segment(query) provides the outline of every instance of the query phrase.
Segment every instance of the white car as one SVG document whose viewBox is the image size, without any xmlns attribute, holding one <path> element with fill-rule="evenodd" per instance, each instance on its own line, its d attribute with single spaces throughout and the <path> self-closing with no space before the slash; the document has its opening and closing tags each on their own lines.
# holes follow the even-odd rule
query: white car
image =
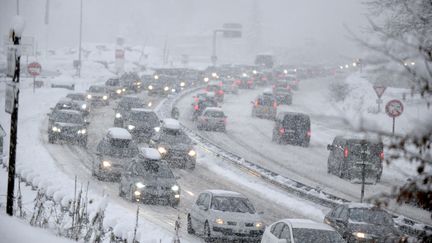
<svg viewBox="0 0 432 243">
<path fill-rule="evenodd" d="M 216 239 L 227 239 L 231 240 L 235 239 L 244 240 L 248 242 L 259 242 L 264 231 L 264 225 L 261 220 L 261 216 L 257 213 L 249 200 L 243 195 L 237 192 L 218 190 L 208 190 L 200 193 L 188 216 L 188 220 L 187 229 L 189 234 L 195 234 L 203 236 L 207 242 Z"/>
<path fill-rule="evenodd" d="M 262 237 L 261 243 L 313 243 L 317 242 L 324 243 L 341 243 L 345 242 L 341 236 L 331 227 L 327 225 L 322 223 L 318 223 L 307 219 L 284 219 L 274 223 L 267 227 Z"/>
</svg>

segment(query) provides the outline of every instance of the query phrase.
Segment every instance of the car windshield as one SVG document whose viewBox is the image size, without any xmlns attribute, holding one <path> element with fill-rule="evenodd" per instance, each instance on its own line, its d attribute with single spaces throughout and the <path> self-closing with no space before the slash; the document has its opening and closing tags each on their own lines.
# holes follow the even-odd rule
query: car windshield
<svg viewBox="0 0 432 243">
<path fill-rule="evenodd" d="M 169 167 L 156 161 L 149 160 L 145 160 L 138 163 L 137 163 L 134 169 L 137 174 L 142 175 L 155 177 L 162 178 L 174 178 L 174 176 L 172 172 L 169 168 Z"/>
<path fill-rule="evenodd" d="M 294 228 L 292 229 L 293 233 L 294 242 L 309 243 L 313 243 L 317 242 L 324 243 L 341 243 L 345 242 L 342 238 L 338 233 L 334 231 L 324 230 L 312 229 L 298 228 Z"/>
<path fill-rule="evenodd" d="M 65 97 L 72 99 L 72 100 L 76 100 L 85 101 L 85 96 L 82 94 L 69 94 Z"/>
<path fill-rule="evenodd" d="M 191 144 L 192 142 L 190 138 L 184 133 L 181 130 L 171 129 L 164 128 L 162 132 L 161 133 L 160 140 L 163 142 L 170 144 Z"/>
<path fill-rule="evenodd" d="M 220 86 L 216 85 L 211 85 L 207 87 L 207 90 L 211 92 L 218 91 L 220 88 Z"/>
<path fill-rule="evenodd" d="M 104 87 L 96 86 L 91 86 L 89 89 L 90 92 L 99 93 L 103 93 L 105 92 L 105 88 Z"/>
<path fill-rule="evenodd" d="M 367 142 L 366 151 L 366 161 L 364 162 L 375 162 L 378 160 L 380 161 L 379 155 L 383 150 L 383 145 L 370 143 L 371 142 Z M 362 157 L 363 153 L 362 144 L 357 141 L 353 143 L 349 143 L 348 148 L 349 154 L 348 158 L 351 160 L 357 160 L 358 162 L 362 161 Z"/>
<path fill-rule="evenodd" d="M 99 145 L 98 147 L 98 151 L 103 154 L 105 155 L 114 157 L 119 158 L 131 158 L 138 154 L 138 149 L 137 147 L 131 140 L 127 139 L 109 139 L 109 143 L 101 143 L 100 147 Z"/>
<path fill-rule="evenodd" d="M 154 112 L 134 112 L 132 113 L 131 114 L 131 120 L 136 121 L 143 121 L 142 125 L 143 124 L 149 127 L 154 127 L 159 125 L 159 120 L 157 116 Z"/>
<path fill-rule="evenodd" d="M 118 79 L 110 79 L 106 81 L 106 85 L 111 86 L 119 86 L 120 84 Z"/>
<path fill-rule="evenodd" d="M 123 109 L 129 110 L 133 108 L 144 108 L 145 106 L 143 102 L 141 100 L 137 99 L 129 100 L 123 100 L 120 102 L 119 102 L 118 106 Z"/>
<path fill-rule="evenodd" d="M 224 113 L 221 111 L 215 111 L 209 110 L 205 112 L 205 116 L 209 117 L 218 118 L 222 118 L 224 117 Z"/>
<path fill-rule="evenodd" d="M 52 117 L 55 122 L 68 123 L 76 124 L 80 124 L 84 123 L 84 121 L 83 117 L 79 114 L 75 114 L 63 112 L 57 112 L 53 114 L 53 117 Z"/>
<path fill-rule="evenodd" d="M 354 208 L 356 209 L 350 209 L 349 212 L 349 218 L 351 221 L 360 222 L 371 224 L 382 225 L 393 225 L 394 223 L 392 217 L 386 212 L 382 210 L 376 209 L 358 208 Z"/>
<path fill-rule="evenodd" d="M 271 97 L 267 97 L 265 96 L 258 99 L 258 105 L 267 106 L 273 106 L 274 102 L 274 101 Z"/>
<path fill-rule="evenodd" d="M 214 196 L 212 200 L 211 207 L 212 209 L 220 211 L 243 213 L 247 213 L 254 214 L 255 210 L 253 206 L 247 198 L 235 197 Z"/>
<path fill-rule="evenodd" d="M 79 110 L 79 108 L 76 103 L 69 102 L 67 103 L 57 103 L 55 107 L 55 109 L 62 110 L 60 109 L 67 110 Z"/>
</svg>

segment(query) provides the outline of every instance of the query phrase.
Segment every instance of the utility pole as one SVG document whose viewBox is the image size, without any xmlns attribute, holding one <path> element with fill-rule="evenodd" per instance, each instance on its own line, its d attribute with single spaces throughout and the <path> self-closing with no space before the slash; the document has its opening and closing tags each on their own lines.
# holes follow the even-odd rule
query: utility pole
<svg viewBox="0 0 432 243">
<path fill-rule="evenodd" d="M 361 193 L 360 202 L 363 203 L 365 186 L 365 182 L 366 172 L 365 170 L 367 157 L 369 153 L 368 149 L 368 145 L 366 141 L 364 140 L 362 140 L 361 145 L 361 155 L 362 163 L 361 161 L 362 171 L 362 182 Z"/>
<path fill-rule="evenodd" d="M 21 37 L 21 33 L 24 27 L 24 21 L 21 19 L 16 19 L 12 30 L 11 31 L 10 37 L 13 43 L 15 54 L 15 70 L 13 75 L 12 82 L 14 87 L 13 96 L 13 106 L 11 115 L 10 136 L 9 158 L 8 171 L 7 203 L 6 204 L 6 213 L 11 216 L 13 215 L 14 192 L 15 180 L 16 151 L 17 140 L 18 126 L 18 117 L 19 95 L 20 64 L 20 54 L 18 51 L 20 43 Z"/>
<path fill-rule="evenodd" d="M 81 48 L 82 42 L 82 12 L 83 8 L 82 3 L 84 1 L 80 0 L 80 17 L 79 34 L 79 46 L 78 55 L 79 53 L 78 60 L 78 77 L 80 77 L 81 73 L 82 60 L 81 59 L 81 52 L 82 46 Z"/>
</svg>

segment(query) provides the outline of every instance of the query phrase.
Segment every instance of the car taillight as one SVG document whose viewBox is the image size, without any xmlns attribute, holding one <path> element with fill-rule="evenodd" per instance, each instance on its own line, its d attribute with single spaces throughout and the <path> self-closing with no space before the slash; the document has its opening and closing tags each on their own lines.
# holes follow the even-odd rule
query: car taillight
<svg viewBox="0 0 432 243">
<path fill-rule="evenodd" d="M 194 101 L 197 102 L 200 100 L 198 98 L 194 98 Z"/>
<path fill-rule="evenodd" d="M 224 93 L 224 91 L 222 90 L 220 90 L 218 91 L 219 95 L 223 95 Z"/>
<path fill-rule="evenodd" d="M 241 84 L 241 80 L 235 80 L 235 82 L 238 86 L 239 85 Z"/>
<path fill-rule="evenodd" d="M 221 82 L 220 81 L 219 86 L 222 86 L 224 84 Z"/>
<path fill-rule="evenodd" d="M 311 130 L 308 130 L 307 132 L 307 136 L 310 137 L 311 137 Z"/>
<path fill-rule="evenodd" d="M 195 109 L 197 111 L 199 108 L 198 104 L 197 106 L 196 104 L 194 107 L 194 111 Z"/>
<path fill-rule="evenodd" d="M 253 84 L 253 80 L 248 80 L 247 83 L 249 84 Z"/>
<path fill-rule="evenodd" d="M 281 134 L 285 133 L 285 129 L 284 128 L 280 128 L 279 131 Z"/>
<path fill-rule="evenodd" d="M 276 109 L 277 108 L 277 104 L 275 100 L 273 103 L 273 108 Z"/>
<path fill-rule="evenodd" d="M 227 118 L 225 117 L 223 121 L 224 121 L 224 124 L 228 123 L 227 122 Z"/>
<path fill-rule="evenodd" d="M 380 159 L 383 160 L 384 160 L 384 153 L 382 150 L 379 155 Z"/>
<path fill-rule="evenodd" d="M 254 105 L 255 105 L 256 108 L 258 105 L 258 100 L 256 100 Z"/>
<path fill-rule="evenodd" d="M 347 147 L 345 147 L 344 150 L 344 158 L 348 158 L 348 154 L 349 152 Z"/>
</svg>

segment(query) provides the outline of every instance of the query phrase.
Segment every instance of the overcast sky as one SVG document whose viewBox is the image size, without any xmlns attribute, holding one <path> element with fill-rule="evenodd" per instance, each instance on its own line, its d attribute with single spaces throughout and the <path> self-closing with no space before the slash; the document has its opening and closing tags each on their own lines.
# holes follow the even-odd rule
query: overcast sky
<svg viewBox="0 0 432 243">
<path fill-rule="evenodd" d="M 212 30 L 220 28 L 223 23 L 230 22 L 242 23 L 244 32 L 242 40 L 237 41 L 235 45 L 250 46 L 241 50 L 251 52 L 265 52 L 283 49 L 309 53 L 319 53 L 323 55 L 346 56 L 353 56 L 359 52 L 355 44 L 348 40 L 343 24 L 348 26 L 355 31 L 359 31 L 361 26 L 367 25 L 364 15 L 366 11 L 360 0 L 220 0 L 83 0 L 84 9 L 83 14 L 83 42 L 114 42 L 116 36 L 124 36 L 129 44 L 148 44 L 162 46 L 165 39 L 169 40 L 171 47 L 175 52 L 176 45 L 182 46 L 185 36 L 191 37 L 198 36 L 197 41 L 211 37 Z M 49 25 L 45 25 L 44 21 L 46 0 L 20 0 L 20 13 L 26 20 L 25 35 L 35 36 L 39 42 L 40 48 L 48 45 L 52 47 L 67 46 L 77 46 L 78 41 L 79 11 L 79 0 L 50 0 Z M 12 16 L 16 14 L 16 0 L 0 0 L 0 30 L 3 36 L 7 33 Z M 207 53 L 208 49 L 201 52 Z"/>
</svg>

